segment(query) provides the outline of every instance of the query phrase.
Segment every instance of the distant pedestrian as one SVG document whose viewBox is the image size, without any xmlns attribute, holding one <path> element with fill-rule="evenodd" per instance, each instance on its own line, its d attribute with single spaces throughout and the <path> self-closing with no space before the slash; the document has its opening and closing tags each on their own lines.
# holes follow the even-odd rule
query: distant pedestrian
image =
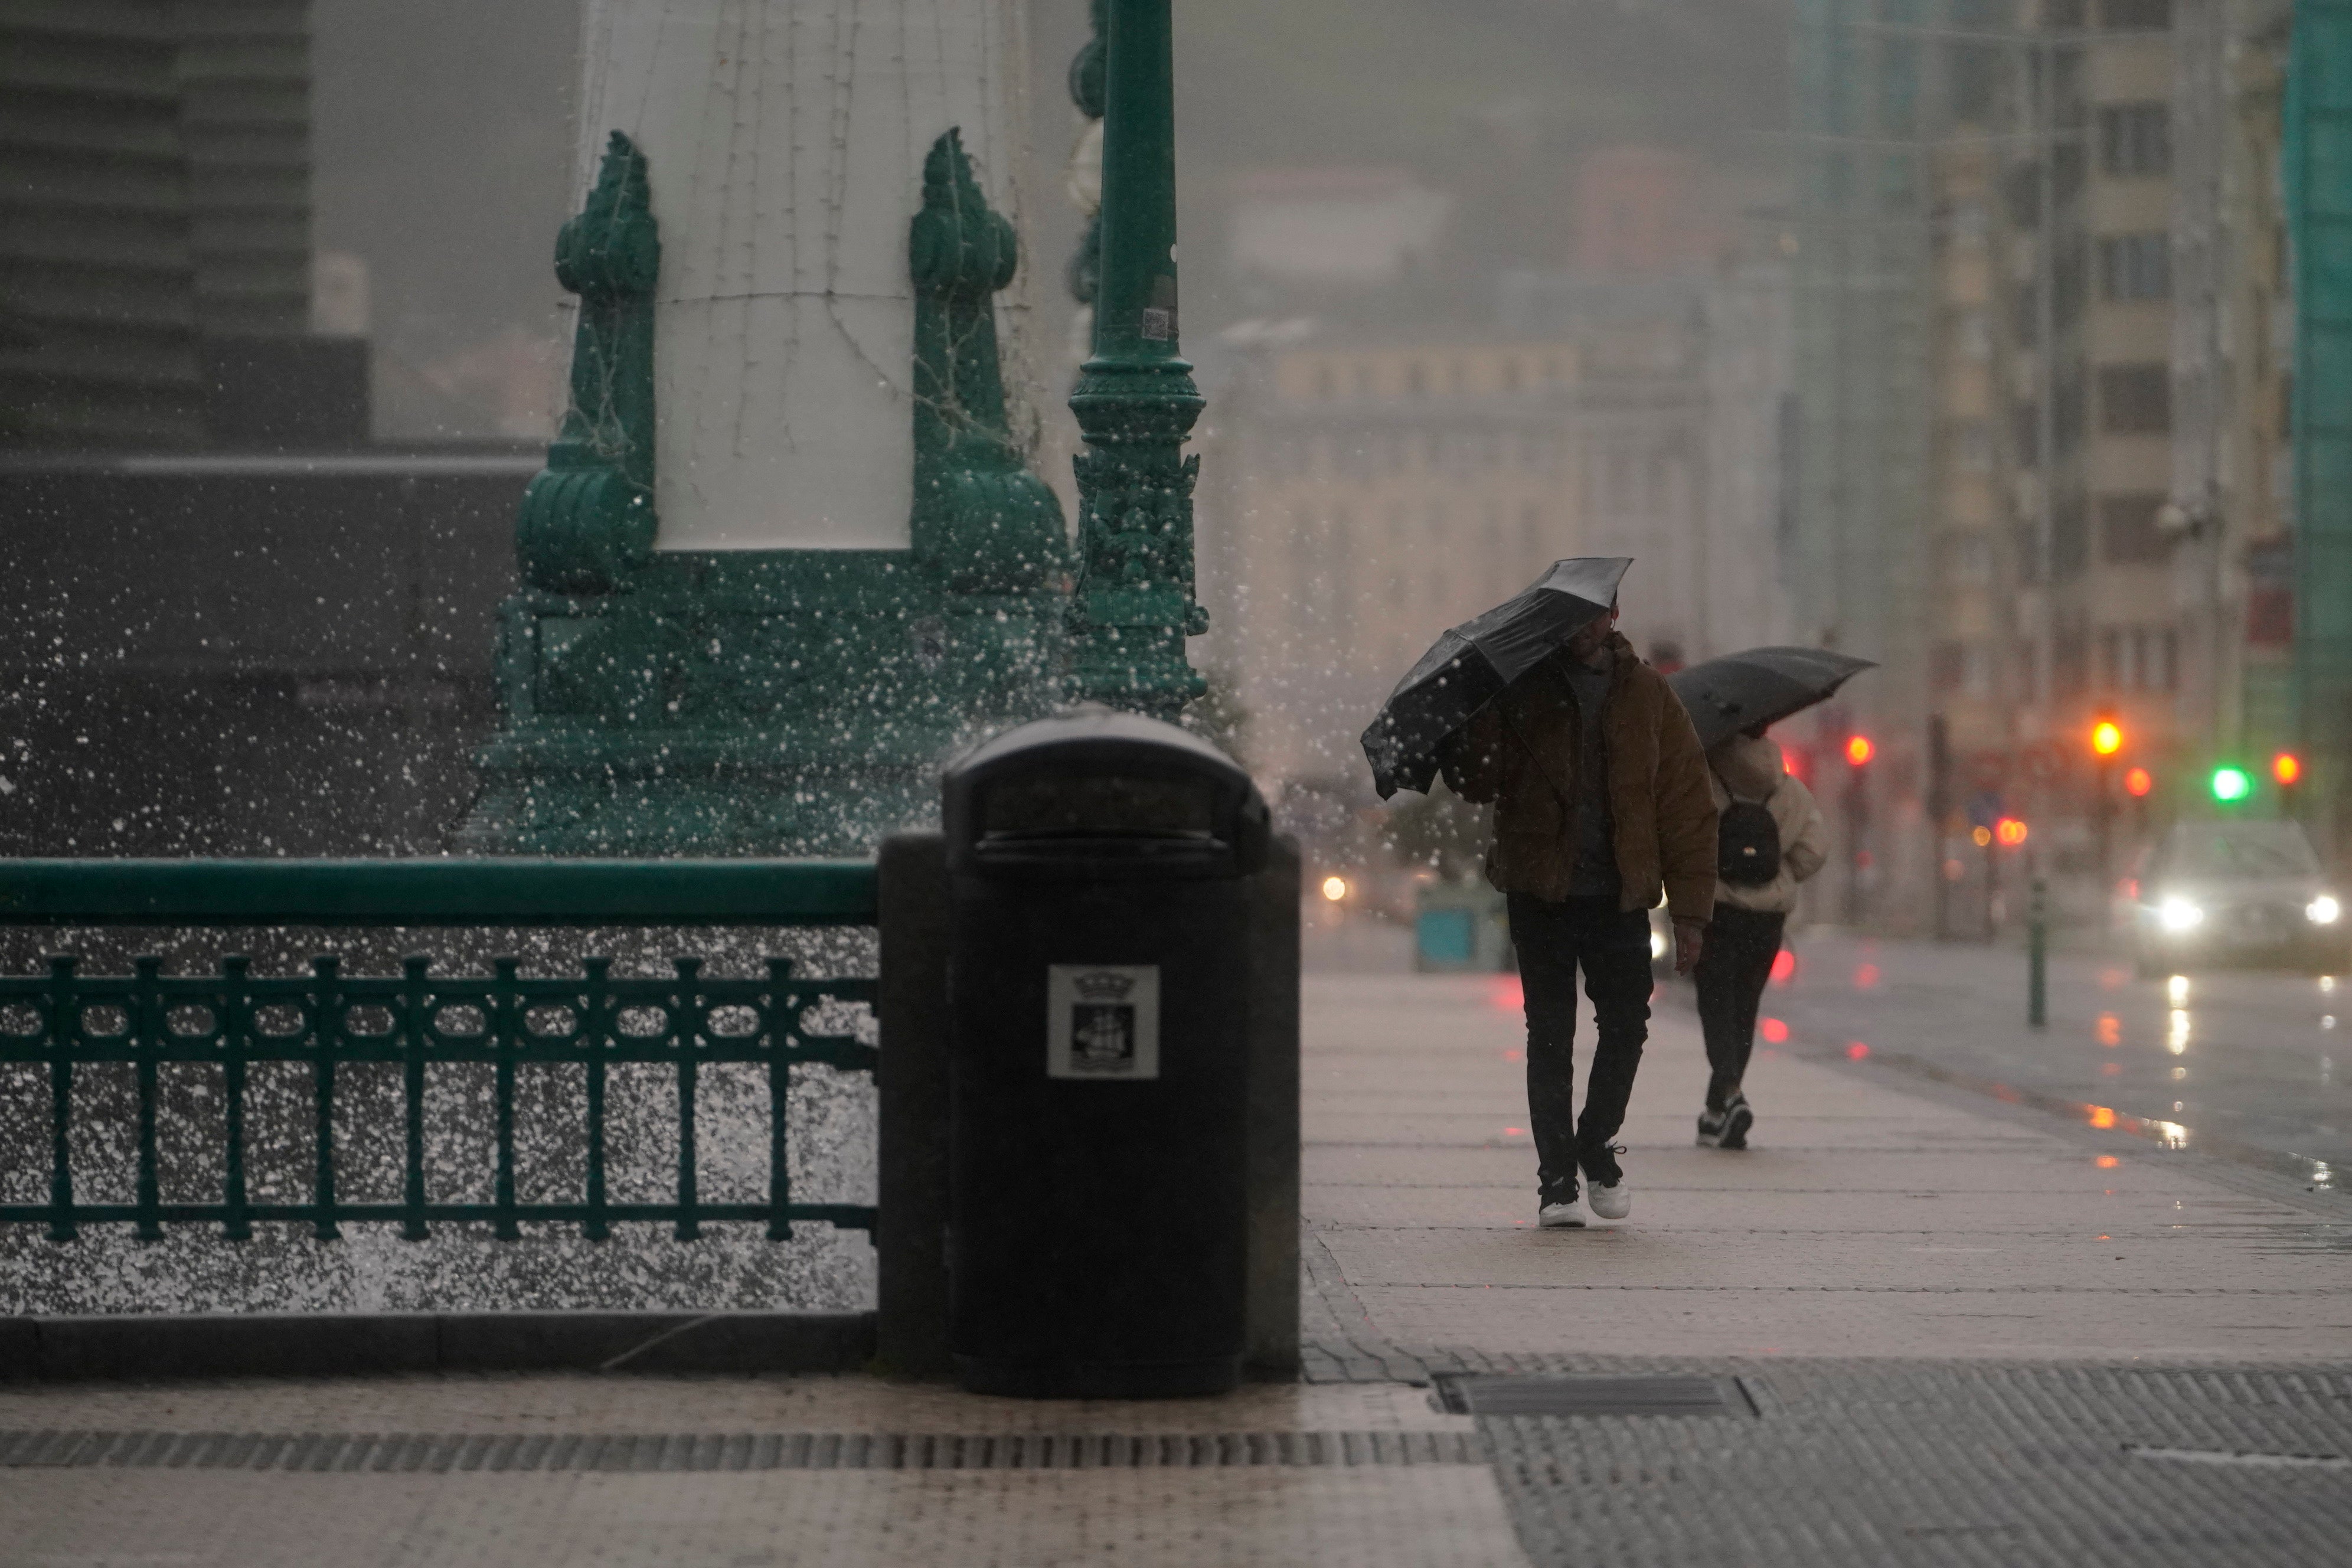
<svg viewBox="0 0 2352 1568">
<path fill-rule="evenodd" d="M 1704 753 L 1681 700 L 1614 629 L 1618 610 L 1611 608 L 1501 692 L 1439 752 L 1446 782 L 1465 799 L 1496 804 L 1487 878 L 1505 895 L 1524 992 L 1529 1110 L 1538 1162 L 1538 1220 L 1544 1228 L 1580 1227 L 1588 1223 L 1579 1179 L 1590 1184 L 1591 1215 L 1621 1220 L 1633 1202 L 1616 1144 L 1646 1037 L 1652 984 L 1647 912 L 1664 899 L 1672 917 L 1678 973 L 1698 962 L 1714 894 L 1717 835 Z M 1581 1121 L 1573 1118 L 1575 989 L 1579 968 L 1594 1013 L 1595 1045 Z"/>
<path fill-rule="evenodd" d="M 1762 994 L 1781 948 L 1786 919 L 1795 901 L 1797 887 L 1822 868 L 1829 848 L 1823 816 L 1804 784 L 1786 772 L 1780 749 L 1759 726 L 1730 735 L 1707 752 L 1710 785 L 1719 821 L 1718 875 L 1703 953 L 1694 975 L 1710 1076 L 1697 1141 L 1701 1146 L 1744 1149 L 1755 1117 L 1742 1089 Z"/>
</svg>

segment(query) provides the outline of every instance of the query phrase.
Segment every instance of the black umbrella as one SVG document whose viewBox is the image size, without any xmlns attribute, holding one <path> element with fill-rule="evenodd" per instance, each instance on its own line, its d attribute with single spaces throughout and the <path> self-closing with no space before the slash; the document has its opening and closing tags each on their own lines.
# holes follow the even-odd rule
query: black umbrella
<svg viewBox="0 0 2352 1568">
<path fill-rule="evenodd" d="M 1444 633 L 1402 679 L 1361 739 L 1381 799 L 1393 795 L 1400 788 L 1425 792 L 1437 773 L 1436 746 L 1462 727 L 1485 703 L 1609 609 L 1631 558 L 1583 557 L 1557 561 L 1538 581 L 1508 601 Z"/>
<path fill-rule="evenodd" d="M 1780 721 L 1826 700 L 1853 675 L 1875 667 L 1873 661 L 1827 650 L 1790 647 L 1766 647 L 1715 658 L 1675 672 L 1666 679 L 1689 711 L 1703 746 L 1710 748 L 1739 731 Z"/>
</svg>

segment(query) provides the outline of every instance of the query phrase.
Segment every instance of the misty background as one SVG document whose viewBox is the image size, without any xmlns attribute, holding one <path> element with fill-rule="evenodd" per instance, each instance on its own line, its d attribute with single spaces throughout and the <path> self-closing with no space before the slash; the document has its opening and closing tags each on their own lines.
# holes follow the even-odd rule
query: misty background
<svg viewBox="0 0 2352 1568">
<path fill-rule="evenodd" d="M 1441 232 L 1415 288 L 1367 300 L 1310 298 L 1319 310 L 1365 310 L 1391 327 L 1485 321 L 1495 277 L 1515 268 L 1557 266 L 1570 253 L 1573 172 L 1591 152 L 1632 142 L 1689 153 L 1709 174 L 1711 201 L 1727 222 L 1782 200 L 1789 47 L 1786 0 L 1185 0 L 1176 7 L 1180 179 L 1188 348 L 1210 361 L 1218 331 L 1276 304 L 1232 266 L 1234 202 L 1252 174 L 1266 170 L 1396 168 L 1447 200 Z M 318 0 L 312 13 L 315 239 L 320 249 L 365 262 L 374 357 L 374 430 L 380 440 L 533 438 L 551 432 L 568 354 L 551 260 L 554 232 L 576 206 L 574 103 L 578 93 L 580 0 Z M 1069 309 L 1060 272 L 1081 231 L 1078 215 L 1060 195 L 1061 170 L 1082 123 L 1063 86 L 1064 72 L 1088 35 L 1087 0 L 1031 0 L 1034 188 L 1024 257 L 1050 322 Z"/>
</svg>

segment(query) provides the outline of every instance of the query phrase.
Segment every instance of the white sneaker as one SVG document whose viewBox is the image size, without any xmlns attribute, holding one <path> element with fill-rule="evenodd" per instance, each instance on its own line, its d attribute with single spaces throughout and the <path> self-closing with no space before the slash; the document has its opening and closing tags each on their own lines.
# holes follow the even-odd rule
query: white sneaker
<svg viewBox="0 0 2352 1568">
<path fill-rule="evenodd" d="M 1544 1204 L 1539 1210 L 1539 1228 L 1584 1228 L 1590 1222 L 1581 1199 L 1572 1198 L 1565 1202 Z"/>
<path fill-rule="evenodd" d="M 1588 1192 L 1592 1215 L 1598 1218 L 1614 1221 L 1623 1219 L 1630 1215 L 1633 1201 L 1629 1184 L 1622 1177 L 1613 1185 L 1588 1183 Z"/>
</svg>

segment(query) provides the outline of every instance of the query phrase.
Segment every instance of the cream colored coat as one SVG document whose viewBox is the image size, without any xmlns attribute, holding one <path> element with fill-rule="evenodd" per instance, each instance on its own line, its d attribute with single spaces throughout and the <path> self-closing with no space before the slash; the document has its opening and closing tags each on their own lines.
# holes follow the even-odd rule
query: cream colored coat
<svg viewBox="0 0 2352 1568">
<path fill-rule="evenodd" d="M 1727 808 L 1735 794 L 1727 784 L 1727 774 L 1740 799 L 1766 803 L 1779 830 L 1781 852 L 1779 874 L 1768 884 L 1737 885 L 1717 880 L 1716 903 L 1762 912 L 1787 912 L 1794 907 L 1798 885 L 1814 875 L 1827 860 L 1829 838 L 1824 818 L 1805 784 L 1785 773 L 1778 744 L 1735 734 L 1707 752 L 1709 786 L 1718 813 Z"/>
</svg>

